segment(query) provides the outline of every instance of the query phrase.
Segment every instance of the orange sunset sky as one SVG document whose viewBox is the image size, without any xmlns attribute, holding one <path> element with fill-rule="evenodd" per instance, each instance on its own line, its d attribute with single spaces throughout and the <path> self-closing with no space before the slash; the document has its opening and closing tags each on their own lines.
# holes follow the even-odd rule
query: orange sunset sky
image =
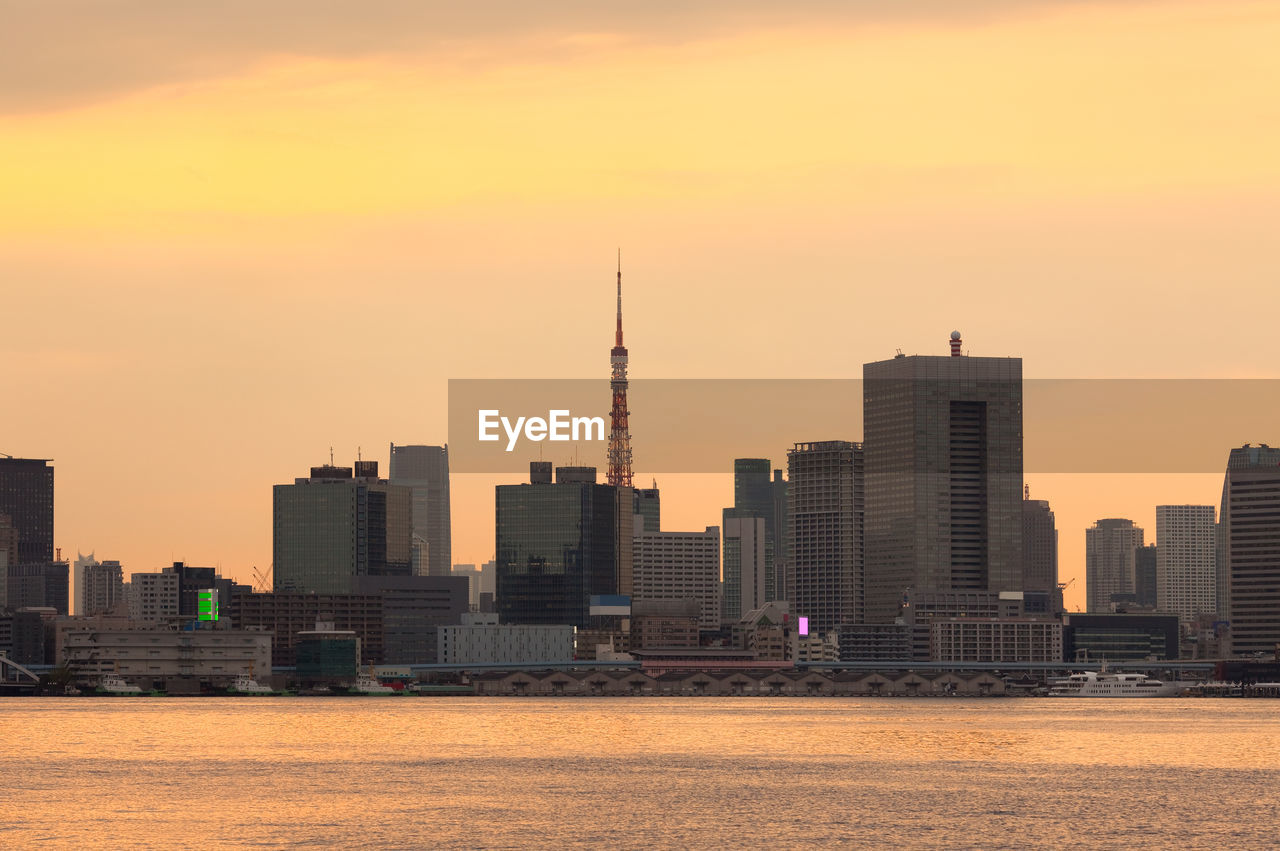
<svg viewBox="0 0 1280 851">
<path fill-rule="evenodd" d="M 200 4 L 120 0 L 100 3 L 0 3 L 0 453 L 56 459 L 56 546 L 122 561 L 127 575 L 184 559 L 244 580 L 271 560 L 271 488 L 326 460 L 387 459 L 388 443 L 444 443 L 449 377 L 599 377 L 606 398 L 616 249 L 622 247 L 632 377 L 860 377 L 862 363 L 905 352 L 941 354 L 954 327 L 974 355 L 1021 355 L 1026 377 L 1275 377 L 1280 237 L 1280 6 L 1272 2 L 1053 2 L 1049 0 L 619 3 L 236 2 Z M 1132 516 L 1153 540 L 1155 503 L 1218 503 L 1222 475 L 1028 475 L 1033 494 L 1056 508 L 1069 607 L 1083 605 L 1083 528 L 1100 516 Z M 453 476 L 454 562 L 480 562 L 493 556 L 493 484 L 519 477 Z M 733 499 L 730 476 L 660 474 L 665 528 L 702 529 Z M 638 483 L 646 483 L 644 420 L 662 412 L 633 411 Z M 1234 444 L 1280 441 L 1280 423 L 1270 434 L 1241 434 Z M 795 440 L 862 439 L 860 434 L 795 434 Z M 785 445 L 759 450 L 784 467 Z"/>
</svg>

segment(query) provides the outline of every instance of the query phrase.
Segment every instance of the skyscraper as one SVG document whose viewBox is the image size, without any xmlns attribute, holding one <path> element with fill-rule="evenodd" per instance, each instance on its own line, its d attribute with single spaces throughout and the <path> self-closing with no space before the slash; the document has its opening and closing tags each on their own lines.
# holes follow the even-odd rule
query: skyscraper
<svg viewBox="0 0 1280 851">
<path fill-rule="evenodd" d="M 1157 548 L 1155 544 L 1135 548 L 1135 573 L 1134 592 L 1137 605 L 1154 610 L 1158 604 Z"/>
<path fill-rule="evenodd" d="M 1058 565 L 1058 535 L 1053 512 L 1047 500 L 1033 500 L 1028 497 L 1022 501 L 1023 515 L 1022 532 L 1024 609 L 1029 613 L 1044 613 L 1057 608 L 1062 602 L 1057 599 Z"/>
<path fill-rule="evenodd" d="M 1161 505 L 1156 507 L 1157 562 L 1157 607 L 1160 612 L 1179 615 L 1182 622 L 1189 623 L 1199 615 L 1216 613 L 1216 571 L 1215 510 L 1213 505 Z"/>
<path fill-rule="evenodd" d="M 869 622 L 892 622 L 904 591 L 1022 591 L 1022 498 L 1023 494 L 1022 359 L 963 356 L 959 332 L 952 333 L 950 357 L 904 356 L 864 365 L 864 419 L 866 462 L 866 617 Z"/>
<path fill-rule="evenodd" d="M 1228 571 L 1227 599 L 1232 651 L 1238 655 L 1260 653 L 1270 655 L 1280 646 L 1280 448 L 1247 445 L 1231 450 L 1225 475 L 1221 509 L 1222 547 L 1226 562 L 1224 569 Z"/>
<path fill-rule="evenodd" d="M 722 622 L 730 625 L 738 623 L 746 613 L 770 601 L 765 577 L 773 572 L 766 563 L 766 524 L 764 518 L 752 516 L 735 516 L 732 509 L 726 508 L 724 512 L 723 541 L 723 581 Z"/>
<path fill-rule="evenodd" d="M 764 548 L 758 555 L 758 561 L 764 572 L 763 576 L 757 577 L 762 583 L 758 605 L 777 598 L 778 580 L 775 574 L 777 555 L 780 550 L 777 537 L 778 522 L 775 486 L 771 478 L 771 464 L 769 459 L 740 458 L 734 460 L 734 506 L 724 510 L 723 517 L 725 524 L 731 518 L 759 518 L 764 520 L 765 529 Z M 742 611 L 749 611 L 757 606 L 749 606 Z M 758 596 L 750 592 L 749 597 Z"/>
<path fill-rule="evenodd" d="M 414 548 L 411 557 L 414 572 L 422 575 L 449 576 L 452 568 L 450 487 L 448 447 L 419 445 L 399 446 L 392 443 L 390 448 L 389 483 L 409 488 L 411 493 L 411 523 Z"/>
<path fill-rule="evenodd" d="M 792 557 L 787 584 L 794 614 L 809 618 L 810 632 L 822 635 L 843 624 L 863 621 L 863 574 L 862 551 L 863 519 L 863 445 L 845 441 L 797 443 L 788 453 L 788 520 L 792 542 Z"/>
<path fill-rule="evenodd" d="M 1092 613 L 1111 613 L 1112 595 L 1132 595 L 1135 591 L 1135 550 L 1144 545 L 1144 530 L 1134 524 L 1132 520 L 1120 518 L 1099 519 L 1086 533 L 1086 578 L 1087 612 Z"/>
<path fill-rule="evenodd" d="M 54 469 L 48 460 L 15 458 L 0 455 L 0 514 L 8 515 L 17 534 L 17 564 L 34 563 L 51 563 L 54 558 Z"/>
<path fill-rule="evenodd" d="M 555 483 L 550 482 L 546 463 L 532 462 L 530 483 L 496 486 L 495 529 L 497 611 L 505 624 L 567 624 L 586 629 L 588 625 L 591 596 L 619 594 L 622 554 L 619 547 L 619 493 L 625 490 L 596 482 L 595 467 L 557 467 Z M 632 496 L 626 488 L 626 535 L 631 536 Z M 630 583 L 630 563 L 625 567 Z"/>
<path fill-rule="evenodd" d="M 644 518 L 644 530 L 652 532 L 661 531 L 661 519 L 660 492 L 655 482 L 652 488 L 637 488 L 633 490 L 633 513 L 637 516 Z"/>
<path fill-rule="evenodd" d="M 278 591 L 332 594 L 351 593 L 353 577 L 368 575 L 409 575 L 411 571 L 411 500 L 409 488 L 377 479 L 377 461 L 359 461 L 354 468 L 326 466 L 312 468 L 310 478 L 297 478 L 293 484 L 274 486 L 273 534 L 274 586 Z"/>
</svg>

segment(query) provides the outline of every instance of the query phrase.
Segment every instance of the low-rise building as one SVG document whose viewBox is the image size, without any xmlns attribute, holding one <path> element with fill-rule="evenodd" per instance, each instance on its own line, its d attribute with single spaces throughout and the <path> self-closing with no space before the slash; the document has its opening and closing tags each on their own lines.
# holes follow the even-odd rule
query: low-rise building
<svg viewBox="0 0 1280 851">
<path fill-rule="evenodd" d="M 567 662 L 573 660 L 575 631 L 571 625 L 499 625 L 497 614 L 476 613 L 463 615 L 461 625 L 437 627 L 440 664 L 524 664 L 542 662 Z"/>
<path fill-rule="evenodd" d="M 135 684 L 169 686 L 169 681 L 186 680 L 197 684 L 225 685 L 241 674 L 267 676 L 271 670 L 271 635 L 265 632 L 229 629 L 176 629 L 160 627 L 130 628 L 79 628 L 73 621 L 61 634 L 63 659 L 79 681 L 94 681 L 106 674 L 116 674 Z"/>
<path fill-rule="evenodd" d="M 1062 660 L 1062 625 L 1059 621 L 1028 618 L 934 618 L 931 622 L 931 661 L 967 663 L 1022 662 L 1054 663 Z"/>
</svg>

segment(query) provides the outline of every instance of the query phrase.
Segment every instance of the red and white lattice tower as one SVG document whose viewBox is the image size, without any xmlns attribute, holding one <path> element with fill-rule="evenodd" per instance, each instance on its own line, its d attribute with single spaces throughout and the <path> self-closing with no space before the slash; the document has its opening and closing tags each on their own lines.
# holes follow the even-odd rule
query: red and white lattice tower
<svg viewBox="0 0 1280 851">
<path fill-rule="evenodd" d="M 628 382 L 627 377 L 628 353 L 623 343 L 620 253 L 617 276 L 617 309 L 615 345 L 611 351 L 611 389 L 612 393 L 611 426 L 607 458 L 607 483 L 614 486 L 632 487 L 632 455 L 628 419 L 627 394 Z"/>
</svg>

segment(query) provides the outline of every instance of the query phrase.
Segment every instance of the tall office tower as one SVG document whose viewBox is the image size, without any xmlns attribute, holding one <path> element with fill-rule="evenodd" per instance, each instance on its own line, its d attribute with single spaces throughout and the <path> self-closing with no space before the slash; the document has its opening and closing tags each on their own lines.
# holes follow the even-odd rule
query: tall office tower
<svg viewBox="0 0 1280 851">
<path fill-rule="evenodd" d="M 82 602 L 83 608 L 78 609 L 77 615 L 95 615 L 109 612 L 119 603 L 123 602 L 123 574 L 120 561 L 107 560 L 102 562 L 86 565 L 83 574 L 83 591 Z"/>
<path fill-rule="evenodd" d="M 72 580 L 73 614 L 80 615 L 85 613 L 87 609 L 85 578 L 85 572 L 88 567 L 99 564 L 93 551 L 87 556 L 77 551 L 77 557 L 72 564 Z"/>
<path fill-rule="evenodd" d="M 893 622 L 905 591 L 1022 591 L 1022 499 L 1023 495 L 1022 364 L 1020 359 L 963 356 L 959 331 L 951 334 L 951 357 L 903 356 L 864 365 L 864 432 L 866 452 L 866 621 Z"/>
<path fill-rule="evenodd" d="M 772 573 L 766 561 L 766 523 L 764 518 L 751 516 L 733 516 L 733 509 L 725 508 L 724 512 L 723 539 L 723 596 L 721 616 L 723 624 L 736 625 L 745 614 L 771 601 L 765 577 Z"/>
<path fill-rule="evenodd" d="M 1163 613 L 1179 615 L 1182 622 L 1189 623 L 1202 614 L 1215 614 L 1217 610 L 1216 591 L 1215 507 L 1211 505 L 1161 505 L 1156 507 L 1157 560 L 1157 609 Z"/>
<path fill-rule="evenodd" d="M 450 576 L 452 562 L 449 462 L 447 446 L 397 446 L 393 443 L 390 450 L 389 479 L 391 484 L 407 487 L 411 490 L 412 511 L 411 522 L 417 562 L 412 572 L 419 575 Z"/>
<path fill-rule="evenodd" d="M 1134 592 L 1137 605 L 1154 610 L 1158 604 L 1157 548 L 1156 544 L 1152 544 L 1136 548 L 1135 553 L 1135 569 Z"/>
<path fill-rule="evenodd" d="M 1047 500 L 1031 500 L 1028 495 L 1022 502 L 1023 589 L 1024 593 L 1024 610 L 1029 613 L 1057 613 L 1060 602 L 1057 598 L 1058 593 L 1058 535 L 1053 512 Z"/>
<path fill-rule="evenodd" d="M 619 488 L 596 482 L 596 469 L 591 467 L 557 467 L 555 483 L 550 482 L 534 461 L 529 484 L 497 485 L 495 496 L 496 608 L 504 624 L 565 624 L 587 628 L 591 596 L 618 594 L 622 555 L 619 550 Z M 628 503 L 627 519 L 632 517 Z"/>
<path fill-rule="evenodd" d="M 778 551 L 777 538 L 778 519 L 776 512 L 775 486 L 771 479 L 771 465 L 768 459 L 739 458 L 734 460 L 734 508 L 724 510 L 723 517 L 726 522 L 730 518 L 762 518 L 765 522 L 765 550 L 760 556 L 765 572 L 763 579 L 765 589 L 760 605 L 770 600 L 782 599 L 776 595 L 778 584 L 775 572 Z M 754 606 L 742 610 L 750 611 Z"/>
<path fill-rule="evenodd" d="M 69 575 L 71 566 L 66 561 L 50 561 L 9 566 L 7 573 L 6 590 L 7 606 L 12 609 L 43 607 L 55 609 L 59 614 L 69 615 L 70 589 Z"/>
<path fill-rule="evenodd" d="M 808 617 L 811 632 L 821 636 L 843 624 L 863 621 L 863 445 L 844 441 L 797 443 L 788 453 L 789 502 L 788 521 L 791 530 L 793 561 L 789 569 L 792 610 L 796 616 Z"/>
<path fill-rule="evenodd" d="M 623 343 L 620 253 L 617 275 L 617 306 L 615 344 L 611 351 L 611 428 L 607 458 L 607 483 L 616 487 L 632 488 L 632 454 L 627 395 L 628 383 L 627 373 L 628 365 L 628 352 Z"/>
<path fill-rule="evenodd" d="M 1261 653 L 1271 656 L 1280 646 L 1280 448 L 1247 445 L 1231 450 L 1224 480 L 1221 515 L 1225 569 L 1229 572 L 1227 609 L 1233 652 L 1237 655 Z"/>
<path fill-rule="evenodd" d="M 297 478 L 293 484 L 274 486 L 273 538 L 274 588 L 279 591 L 330 594 L 351 592 L 354 577 L 369 575 L 411 575 L 411 489 L 377 478 L 377 461 L 359 461 L 354 468 L 329 466 L 313 467 L 309 478 Z"/>
<path fill-rule="evenodd" d="M 0 455 L 0 514 L 8 514 L 18 535 L 16 564 L 54 562 L 54 468 L 45 459 L 23 459 Z"/>
<path fill-rule="evenodd" d="M 660 492 L 655 481 L 652 488 L 634 488 L 634 505 L 633 514 L 644 518 L 644 528 L 651 532 L 661 531 Z"/>
<path fill-rule="evenodd" d="M 792 541 L 789 531 L 788 508 L 788 482 L 784 479 L 782 469 L 774 469 L 771 489 L 773 501 L 774 535 L 773 584 L 766 588 L 766 599 L 770 601 L 786 601 L 790 599 L 790 593 L 786 586 L 786 580 L 791 562 L 790 548 Z"/>
<path fill-rule="evenodd" d="M 8 515 L 0 513 L 0 609 L 8 608 L 7 590 L 9 565 L 17 565 L 17 530 L 12 520 Z"/>
<path fill-rule="evenodd" d="M 1135 550 L 1144 545 L 1144 530 L 1128 519 L 1110 518 L 1097 520 L 1086 532 L 1086 578 L 1087 612 L 1092 613 L 1112 613 L 1113 595 L 1132 595 L 1135 590 Z"/>
<path fill-rule="evenodd" d="M 699 630 L 711 631 L 720 627 L 720 530 L 712 525 L 701 532 L 649 531 L 641 517 L 634 533 L 633 600 L 697 600 L 699 608 Z"/>
</svg>

